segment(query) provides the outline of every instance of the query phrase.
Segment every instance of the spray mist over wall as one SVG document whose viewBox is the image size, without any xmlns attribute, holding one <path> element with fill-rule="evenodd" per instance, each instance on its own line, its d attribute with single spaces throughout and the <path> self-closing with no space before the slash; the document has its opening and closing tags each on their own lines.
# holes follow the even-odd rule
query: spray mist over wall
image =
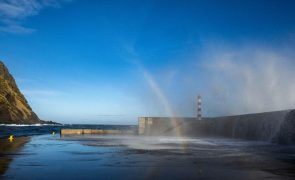
<svg viewBox="0 0 295 180">
<path fill-rule="evenodd" d="M 209 104 L 207 104 L 207 108 L 212 108 L 223 115 L 261 112 L 295 108 L 295 64 L 290 57 L 281 55 L 280 53 L 273 52 L 265 50 L 254 50 L 250 48 L 236 51 L 232 51 L 212 52 L 213 55 L 207 56 L 210 60 L 206 61 L 205 65 L 208 69 L 208 75 L 210 78 L 210 89 L 211 96 Z"/>
</svg>

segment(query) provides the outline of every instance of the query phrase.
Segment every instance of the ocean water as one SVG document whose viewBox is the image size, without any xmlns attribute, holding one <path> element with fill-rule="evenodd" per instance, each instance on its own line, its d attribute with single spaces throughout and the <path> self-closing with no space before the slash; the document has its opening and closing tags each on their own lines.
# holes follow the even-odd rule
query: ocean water
<svg viewBox="0 0 295 180">
<path fill-rule="evenodd" d="M 295 146 L 282 146 L 265 142 L 249 141 L 219 138 L 177 137 L 160 136 L 156 137 L 111 135 L 94 135 L 60 136 L 58 133 L 54 135 L 50 134 L 52 130 L 58 131 L 61 127 L 60 126 L 32 127 L 9 127 L 1 127 L 7 133 L 1 132 L 3 137 L 13 132 L 18 135 L 13 141 L 9 141 L 6 137 L 0 140 L 0 179 L 237 179 L 241 180 L 246 179 L 295 179 Z M 136 128 L 136 126 L 83 126 L 86 128 L 112 128 L 116 129 L 121 128 Z M 81 125 L 69 126 L 72 127 L 81 128 Z"/>
</svg>

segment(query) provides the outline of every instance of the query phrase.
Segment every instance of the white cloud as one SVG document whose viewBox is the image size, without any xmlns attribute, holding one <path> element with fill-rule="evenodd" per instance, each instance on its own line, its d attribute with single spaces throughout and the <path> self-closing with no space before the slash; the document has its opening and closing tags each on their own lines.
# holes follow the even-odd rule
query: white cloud
<svg viewBox="0 0 295 180">
<path fill-rule="evenodd" d="M 23 27 L 25 26 L 17 25 L 10 25 L 8 26 L 3 26 L 1 27 L 0 25 L 0 32 L 7 33 L 23 34 L 27 34 L 31 33 L 35 31 L 35 29 L 29 28 Z"/>
<path fill-rule="evenodd" d="M 23 20 L 31 16 L 33 16 L 38 15 L 41 10 L 48 7 L 59 7 L 62 2 L 69 2 L 69 0 L 4 0 L 0 1 L 0 32 L 7 33 L 16 33 L 25 34 L 34 32 L 34 29 L 26 27 L 23 24 Z"/>
</svg>

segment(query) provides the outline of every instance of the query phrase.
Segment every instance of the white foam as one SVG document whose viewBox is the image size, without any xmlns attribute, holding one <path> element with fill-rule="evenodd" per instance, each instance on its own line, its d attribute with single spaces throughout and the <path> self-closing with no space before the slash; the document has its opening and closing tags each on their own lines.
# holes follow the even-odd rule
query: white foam
<svg viewBox="0 0 295 180">
<path fill-rule="evenodd" d="M 133 149 L 153 150 L 168 149 L 183 149 L 184 147 L 185 146 L 189 144 L 200 145 L 201 147 L 206 146 L 217 146 L 217 144 L 206 139 L 195 138 L 179 137 L 159 137 L 147 136 L 149 137 L 143 136 L 110 136 L 106 135 L 108 136 L 88 136 L 84 137 L 80 139 L 84 144 L 94 145 L 98 146 L 105 145 L 123 145 Z M 87 141 L 83 142 L 83 138 L 85 138 L 89 140 L 91 139 L 93 141 Z"/>
</svg>

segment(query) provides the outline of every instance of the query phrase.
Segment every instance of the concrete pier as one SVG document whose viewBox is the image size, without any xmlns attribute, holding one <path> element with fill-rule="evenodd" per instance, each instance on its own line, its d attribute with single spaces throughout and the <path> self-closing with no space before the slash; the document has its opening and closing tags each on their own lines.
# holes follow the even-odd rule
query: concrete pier
<svg viewBox="0 0 295 180">
<path fill-rule="evenodd" d="M 197 118 L 186 117 L 140 117 L 138 120 L 138 135 L 157 136 L 167 135 L 170 136 L 210 136 L 234 138 L 253 140 L 268 141 L 283 144 L 295 144 L 295 110 L 286 110 L 284 111 L 267 112 L 261 113 L 240 115 L 209 118 L 204 118 L 201 120 L 197 120 Z"/>
<path fill-rule="evenodd" d="M 87 134 L 110 135 L 134 135 L 157 136 L 204 136 L 208 137 L 212 136 L 219 137 L 235 138 L 252 140 L 267 141 L 283 144 L 295 144 L 295 110 L 286 110 L 284 111 L 280 111 L 250 114 L 231 116 L 208 118 L 202 118 L 202 120 L 198 120 L 197 117 L 139 117 L 138 122 L 138 130 L 116 130 L 94 129 L 61 129 L 61 135 L 80 135 Z"/>
<path fill-rule="evenodd" d="M 105 135 L 103 134 L 116 135 L 135 135 L 136 133 L 135 131 L 129 130 L 110 130 L 94 129 L 61 129 L 61 135 L 75 135 L 92 134 L 98 134 Z"/>
</svg>

